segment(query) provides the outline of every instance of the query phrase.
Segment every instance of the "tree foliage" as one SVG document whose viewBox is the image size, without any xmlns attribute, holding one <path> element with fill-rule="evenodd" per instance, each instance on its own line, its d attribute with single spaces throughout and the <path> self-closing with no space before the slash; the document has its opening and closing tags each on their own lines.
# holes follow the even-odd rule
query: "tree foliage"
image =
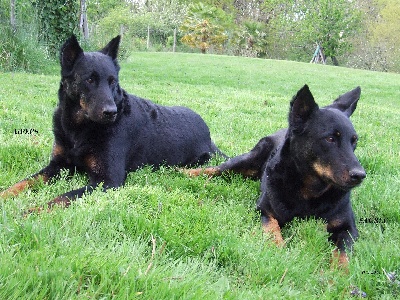
<svg viewBox="0 0 400 300">
<path fill-rule="evenodd" d="M 335 65 L 338 65 L 337 58 L 338 56 L 343 54 L 350 49 L 349 38 L 355 35 L 359 28 L 360 16 L 353 3 L 347 0 L 338 0 L 334 1 L 328 0 L 322 0 L 318 1 L 314 1 L 314 6 L 312 11 L 310 11 L 308 21 L 305 25 L 306 31 L 305 30 L 306 39 L 311 42 L 313 39 L 323 46 L 324 52 L 327 57 L 331 57 Z"/>
<path fill-rule="evenodd" d="M 350 67 L 381 71 L 393 71 L 400 72 L 400 63 L 398 59 L 400 38 L 399 30 L 400 18 L 400 3 L 396 0 L 360 0 L 356 2 L 357 8 L 362 16 L 361 24 L 361 28 L 358 34 L 352 38 L 353 51 L 348 55 L 348 59 L 346 65 Z"/>
<path fill-rule="evenodd" d="M 389 0 L 385 1 L 380 1 L 378 6 L 379 10 L 377 21 L 371 28 L 372 35 L 371 40 L 373 46 L 375 47 L 379 46 L 384 49 L 384 55 L 389 58 L 386 60 L 394 60 L 388 64 L 396 64 L 400 67 L 400 64 L 396 58 L 400 53 L 400 3 L 396 0 Z"/>
<path fill-rule="evenodd" d="M 190 7 L 188 14 L 180 28 L 180 29 L 184 35 L 181 40 L 184 43 L 193 48 L 197 48 L 201 50 L 201 52 L 205 54 L 210 47 L 215 47 L 220 50 L 227 39 L 224 28 L 218 23 L 222 23 L 225 18 L 223 11 L 213 7 L 202 4 L 204 3 L 199 3 Z"/>
<path fill-rule="evenodd" d="M 79 2 L 72 0 L 49 0 L 43 1 L 37 0 L 32 3 L 36 9 L 39 21 L 39 26 L 41 34 L 40 38 L 46 43 L 49 49 L 50 53 L 54 54 L 58 53 L 59 46 L 72 34 L 78 32 L 79 17 L 78 13 L 79 9 Z"/>
<path fill-rule="evenodd" d="M 178 28 L 182 22 L 186 13 L 187 9 L 186 5 L 181 4 L 178 0 L 171 0 L 167 2 L 159 0 L 150 0 L 145 2 L 125 2 L 109 10 L 107 15 L 97 22 L 96 35 L 100 37 L 99 42 L 101 42 L 105 39 L 109 39 L 117 34 L 122 33 L 126 39 L 130 39 L 132 47 L 142 50 L 146 49 L 146 40 L 150 38 L 149 43 L 165 47 L 173 34 L 174 30 Z"/>
<path fill-rule="evenodd" d="M 275 16 L 272 21 L 272 25 L 277 33 L 284 37 L 282 48 L 295 48 L 307 55 L 310 56 L 317 42 L 323 48 L 325 55 L 332 58 L 334 64 L 338 64 L 337 57 L 343 54 L 350 49 L 350 38 L 356 34 L 360 25 L 360 15 L 353 2 L 346 0 L 288 0 L 283 4 L 278 5 L 279 0 L 271 0 L 266 4 L 268 8 L 272 10 Z"/>
<path fill-rule="evenodd" d="M 99 1 L 87 0 L 87 10 L 90 38 L 85 46 L 88 49 L 96 49 L 113 36 L 123 33 L 125 41 L 122 48 L 144 50 L 148 49 L 157 50 L 168 49 L 173 40 L 175 30 L 177 36 L 178 50 L 189 50 L 188 46 L 203 53 L 213 50 L 227 54 L 305 61 L 310 61 L 317 42 L 334 64 L 384 71 L 400 71 L 400 63 L 398 59 L 400 46 L 400 4 L 399 0 L 166 0 L 109 0 Z M 29 49 L 42 49 L 36 45 L 40 43 L 47 49 L 45 53 L 57 54 L 60 44 L 73 33 L 79 34 L 79 1 L 75 0 L 20 0 L 15 2 L 16 29 L 9 31 L 3 30 L 4 34 L 0 36 L 2 61 L 11 61 L 9 57 L 21 57 Z M 10 0 L 0 0 L 0 25 L 8 30 L 10 26 Z M 17 58 L 12 61 L 19 62 L 22 58 Z"/>
</svg>

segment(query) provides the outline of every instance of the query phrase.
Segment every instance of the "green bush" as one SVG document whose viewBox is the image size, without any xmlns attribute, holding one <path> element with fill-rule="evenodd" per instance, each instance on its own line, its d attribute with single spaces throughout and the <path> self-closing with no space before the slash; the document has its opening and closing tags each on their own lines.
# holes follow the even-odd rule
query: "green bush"
<svg viewBox="0 0 400 300">
<path fill-rule="evenodd" d="M 37 15 L 37 23 L 39 27 L 39 38 L 46 46 L 52 57 L 57 57 L 58 55 L 59 48 L 65 40 L 73 34 L 78 34 L 78 26 L 79 6 L 77 1 L 69 0 L 48 0 L 46 1 L 33 1 L 32 5 Z"/>
<path fill-rule="evenodd" d="M 46 49 L 39 44 L 32 29 L 20 28 L 13 32 L 9 25 L 0 25 L 0 29 L 2 33 L 0 36 L 0 71 L 16 71 L 23 70 L 35 73 L 43 72 L 51 65 Z"/>
</svg>

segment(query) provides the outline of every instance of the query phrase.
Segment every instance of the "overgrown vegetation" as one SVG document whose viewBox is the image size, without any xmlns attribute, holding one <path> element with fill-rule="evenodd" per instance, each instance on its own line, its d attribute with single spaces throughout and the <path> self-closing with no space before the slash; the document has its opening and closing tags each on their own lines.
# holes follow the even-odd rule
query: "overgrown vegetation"
<svg viewBox="0 0 400 300">
<path fill-rule="evenodd" d="M 1 37 L 0 50 L 0 70 L 11 71 L 24 70 L 30 72 L 35 72 L 39 70 L 45 70 L 51 62 L 49 58 L 46 54 L 45 48 L 31 36 L 36 34 L 35 29 L 29 28 L 15 32 L 8 25 L 0 24 Z"/>
<path fill-rule="evenodd" d="M 351 195 L 360 235 L 352 253 L 349 274 L 330 268 L 330 260 L 334 246 L 328 242 L 323 222 L 319 220 L 295 220 L 282 229 L 287 246 L 278 250 L 262 232 L 255 206 L 259 193 L 259 183 L 236 176 L 217 178 L 188 178 L 177 170 L 165 168 L 153 173 L 147 168 L 130 174 L 124 187 L 105 193 L 99 191 L 78 201 L 68 209 L 24 217 L 20 214 L 30 207 L 40 205 L 65 191 L 83 186 L 88 178 L 78 175 L 71 178 L 64 176 L 53 185 L 40 185 L 16 198 L 0 202 L 0 299 L 136 299 L 357 299 L 364 291 L 369 299 L 397 299 L 400 295 L 400 237 L 398 233 L 400 222 L 400 185 L 399 156 L 400 104 L 399 75 L 293 62 L 210 55 L 173 53 L 135 53 L 121 64 L 121 85 L 129 92 L 168 105 L 185 105 L 199 113 L 209 125 L 213 139 L 226 154 L 233 156 L 249 150 L 262 137 L 286 126 L 290 98 L 307 82 L 320 106 L 328 104 L 340 94 L 360 85 L 363 91 L 357 109 L 351 118 L 360 138 L 356 153 L 367 172 L 367 178 Z M 0 73 L 0 191 L 48 164 L 52 144 L 51 117 L 57 101 L 58 69 L 50 75 L 34 75 L 23 73 Z M 19 135 L 16 129 L 36 129 Z"/>
<path fill-rule="evenodd" d="M 53 57 L 58 55 L 60 45 L 74 33 L 78 33 L 78 20 L 79 2 L 74 0 L 48 0 L 44 1 L 38 0 L 31 1 L 32 8 L 37 15 L 39 32 L 39 38 L 42 43 L 47 46 L 48 50 Z"/>
<path fill-rule="evenodd" d="M 318 44 L 322 47 L 330 64 L 381 71 L 400 72 L 400 64 L 398 59 L 400 46 L 399 30 L 400 6 L 397 0 L 257 0 L 247 1 L 241 0 L 203 1 L 171 0 L 167 1 L 159 0 L 140 1 L 114 0 L 95 1 L 91 0 L 58 0 L 44 1 L 11 0 L 16 10 L 12 14 L 9 0 L 0 0 L 0 23 L 2 27 L 11 27 L 13 33 L 0 36 L 1 51 L 0 69 L 5 70 L 26 69 L 26 63 L 19 59 L 14 60 L 11 68 L 9 56 L 17 56 L 18 49 L 24 49 L 26 54 L 24 59 L 32 66 L 36 66 L 38 62 L 32 62 L 35 56 L 29 57 L 30 49 L 43 49 L 45 55 L 54 59 L 57 55 L 60 44 L 72 33 L 79 34 L 81 15 L 85 13 L 88 27 L 87 37 L 82 36 L 82 41 L 91 49 L 96 49 L 102 45 L 104 40 L 108 40 L 118 34 L 123 34 L 126 55 L 136 50 L 145 51 L 170 51 L 214 53 L 243 56 L 290 60 L 309 62 Z M 35 34 L 25 35 L 26 28 L 35 29 Z M 40 67 L 30 67 L 29 71 L 40 72 Z M 79 9 L 79 3 L 85 3 L 86 10 Z M 14 14 L 14 25 L 10 24 L 10 18 Z M 18 47 L 10 46 L 10 40 Z M 30 38 L 18 39 L 22 35 Z"/>
</svg>

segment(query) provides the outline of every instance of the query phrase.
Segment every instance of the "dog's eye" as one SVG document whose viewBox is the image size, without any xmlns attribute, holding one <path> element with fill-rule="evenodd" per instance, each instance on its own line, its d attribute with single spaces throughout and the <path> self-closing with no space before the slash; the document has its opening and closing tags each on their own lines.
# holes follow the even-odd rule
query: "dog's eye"
<svg viewBox="0 0 400 300">
<path fill-rule="evenodd" d="M 354 145 L 356 145 L 358 141 L 358 137 L 357 136 L 353 136 L 351 140 L 351 143 Z"/>
<path fill-rule="evenodd" d="M 90 77 L 85 81 L 89 84 L 93 84 L 95 82 L 93 78 L 91 77 Z"/>
<path fill-rule="evenodd" d="M 117 79 L 111 78 L 109 80 L 109 85 L 113 85 L 112 86 L 116 85 L 117 81 L 115 80 Z"/>
<path fill-rule="evenodd" d="M 336 141 L 335 137 L 331 136 L 328 137 L 324 139 L 326 140 L 326 141 L 330 143 L 334 143 Z"/>
</svg>

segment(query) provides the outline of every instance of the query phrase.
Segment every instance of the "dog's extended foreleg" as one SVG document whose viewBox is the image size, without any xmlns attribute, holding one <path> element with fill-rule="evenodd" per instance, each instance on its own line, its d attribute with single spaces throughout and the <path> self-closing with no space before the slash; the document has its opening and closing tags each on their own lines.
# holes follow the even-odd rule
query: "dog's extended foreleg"
<svg viewBox="0 0 400 300">
<path fill-rule="evenodd" d="M 93 190 L 97 187 L 94 185 L 89 185 L 79 189 L 73 190 L 57 197 L 52 200 L 49 202 L 44 206 L 34 207 L 27 210 L 24 214 L 25 215 L 31 214 L 34 213 L 39 213 L 45 211 L 49 211 L 55 206 L 59 206 L 63 208 L 67 208 L 72 202 L 73 201 L 80 197 L 84 194 L 89 194 L 93 192 Z"/>
<path fill-rule="evenodd" d="M 52 160 L 49 165 L 37 173 L 26 178 L 18 182 L 10 187 L 6 190 L 0 193 L 0 198 L 7 198 L 11 197 L 16 196 L 24 190 L 33 186 L 37 183 L 41 182 L 46 183 L 55 176 L 59 175 L 62 168 L 60 164 Z"/>
<path fill-rule="evenodd" d="M 61 207 L 66 208 L 71 205 L 72 202 L 81 197 L 85 194 L 87 195 L 92 193 L 98 186 L 102 184 L 102 188 L 103 192 L 111 188 L 116 188 L 120 186 L 124 183 L 126 176 L 125 170 L 120 165 L 114 164 L 108 166 L 103 163 L 101 159 L 99 159 L 94 155 L 90 155 L 86 157 L 85 161 L 87 168 L 87 172 L 89 176 L 90 183 L 88 185 L 78 189 L 70 191 L 59 196 L 47 203 L 47 210 L 51 210 L 56 205 Z M 33 211 L 38 211 L 34 207 Z M 40 212 L 43 209 L 39 209 Z"/>
<path fill-rule="evenodd" d="M 64 208 L 68 207 L 72 202 L 73 201 L 81 197 L 85 194 L 90 194 L 96 189 L 97 185 L 87 185 L 87 186 L 68 192 L 55 198 L 49 202 L 47 203 L 48 209 L 51 209 L 56 205 L 60 206 Z M 103 188 L 104 191 L 106 191 L 106 188 Z"/>
<path fill-rule="evenodd" d="M 63 208 L 69 207 L 72 203 L 72 202 L 81 197 L 85 194 L 88 195 L 92 193 L 98 186 L 98 184 L 90 184 L 86 186 L 66 193 L 58 196 L 49 202 L 44 206 L 35 207 L 31 208 L 25 212 L 25 215 L 33 213 L 39 213 L 45 211 L 50 211 L 56 206 Z M 103 186 L 103 192 L 112 187 Z"/>
<path fill-rule="evenodd" d="M 331 241 L 337 246 L 333 253 L 332 265 L 338 264 L 341 268 L 347 268 L 349 261 L 347 251 L 351 251 L 354 240 L 358 238 L 358 232 L 355 225 L 354 217 L 348 218 L 338 218 L 330 220 L 327 225 L 327 230 L 331 235 L 329 239 Z"/>
<path fill-rule="evenodd" d="M 211 167 L 186 170 L 184 172 L 190 176 L 198 176 L 203 174 L 209 176 L 218 176 L 227 171 L 242 174 L 243 176 L 255 178 L 260 178 L 262 173 L 262 168 L 264 164 L 268 158 L 274 146 L 273 140 L 269 137 L 265 137 L 259 141 L 255 147 L 249 152 L 232 158 L 218 166 Z"/>
<path fill-rule="evenodd" d="M 31 187 L 36 183 L 41 181 L 46 182 L 48 181 L 48 177 L 46 175 L 40 174 L 38 173 L 18 182 L 7 189 L 0 193 L 0 198 L 1 198 L 5 199 L 11 197 L 16 196 L 24 190 Z"/>
</svg>

